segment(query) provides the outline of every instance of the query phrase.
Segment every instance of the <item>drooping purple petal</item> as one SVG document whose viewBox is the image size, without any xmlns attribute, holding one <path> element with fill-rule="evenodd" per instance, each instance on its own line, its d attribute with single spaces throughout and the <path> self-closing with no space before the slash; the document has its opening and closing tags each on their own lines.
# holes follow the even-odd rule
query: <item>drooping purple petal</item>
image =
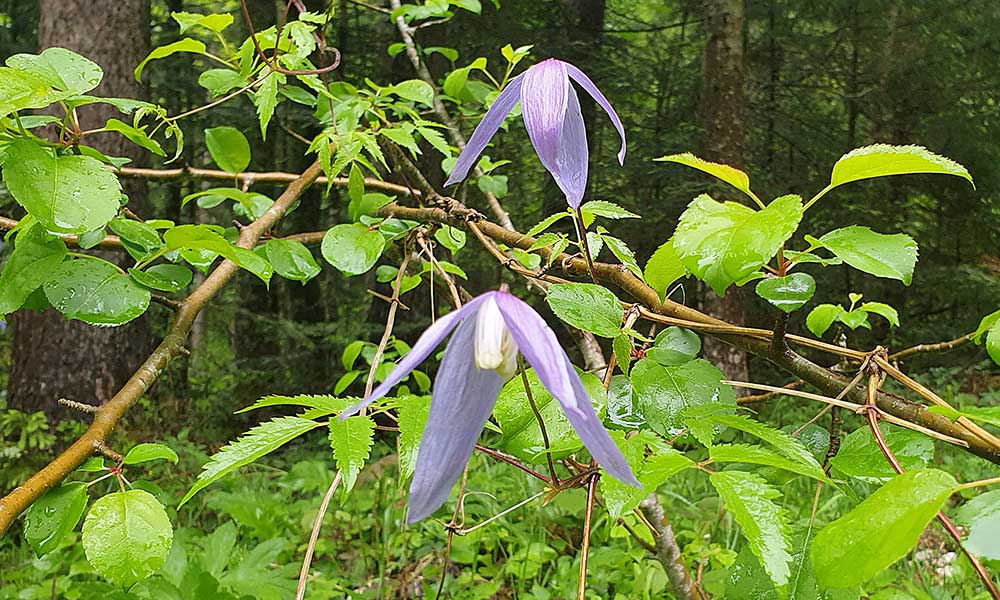
<svg viewBox="0 0 1000 600">
<path fill-rule="evenodd" d="M 460 324 L 446 348 L 434 385 L 427 423 L 423 432 L 411 486 L 407 521 L 412 524 L 430 515 L 444 503 L 468 461 L 485 423 L 491 412 L 504 381 L 495 371 L 480 369 L 475 366 L 474 353 L 476 324 L 474 319 L 468 319 Z"/>
<path fill-rule="evenodd" d="M 521 353 L 534 369 L 539 379 L 546 388 L 559 402 L 571 424 L 590 453 L 607 472 L 620 481 L 639 487 L 638 482 L 620 451 L 608 434 L 594 410 L 589 396 L 552 330 L 532 308 L 517 298 L 507 293 L 498 292 L 495 298 L 505 322 Z"/>
<path fill-rule="evenodd" d="M 589 155 L 585 125 L 577 95 L 571 85 L 568 89 L 567 110 L 563 124 L 562 137 L 558 151 L 556 166 L 552 174 L 559 188 L 563 191 L 570 206 L 575 209 L 580 206 L 587 186 Z"/>
<path fill-rule="evenodd" d="M 375 388 L 369 396 L 341 413 L 339 417 L 342 420 L 356 413 L 364 407 L 385 395 L 388 391 L 421 363 L 431 353 L 462 319 L 475 313 L 479 306 L 488 298 L 490 294 L 483 294 L 456 310 L 440 318 L 428 328 L 424 332 L 405 357 L 399 361 L 391 373 L 380 385 Z"/>
<path fill-rule="evenodd" d="M 621 141 L 621 145 L 618 157 L 620 164 L 623 164 L 626 151 L 626 140 L 624 128 L 615 110 L 603 94 L 587 75 L 579 69 L 571 64 L 565 63 L 568 76 L 582 86 L 606 112 L 620 135 Z"/>
<path fill-rule="evenodd" d="M 464 180 L 482 152 L 519 100 L 521 96 L 522 83 L 524 78 L 523 74 L 512 79 L 497 97 L 483 118 L 477 126 L 467 144 L 459 156 L 446 182 L 445 187 Z"/>
<path fill-rule="evenodd" d="M 558 169 L 558 160 L 560 148 L 562 144 L 563 124 L 566 117 L 570 86 L 564 62 L 553 59 L 548 59 L 528 69 L 523 75 L 524 80 L 521 91 L 522 114 L 526 130 L 539 158 L 546 169 L 554 174 Z"/>
</svg>

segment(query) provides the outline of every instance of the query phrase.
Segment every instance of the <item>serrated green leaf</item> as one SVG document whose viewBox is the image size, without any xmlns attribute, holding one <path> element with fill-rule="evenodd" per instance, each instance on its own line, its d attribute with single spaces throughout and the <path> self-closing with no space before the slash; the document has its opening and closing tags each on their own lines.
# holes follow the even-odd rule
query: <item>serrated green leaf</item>
<svg viewBox="0 0 1000 600">
<path fill-rule="evenodd" d="M 0 275 L 0 315 L 10 313 L 22 307 L 29 296 L 46 282 L 62 262 L 67 254 L 66 246 L 62 240 L 45 232 L 45 228 L 38 223 L 19 232 L 14 243 L 14 250 L 8 258 Z"/>
<path fill-rule="evenodd" d="M 690 153 L 683 153 L 661 157 L 653 160 L 659 161 L 672 162 L 685 165 L 705 172 L 733 186 L 748 195 L 754 197 L 750 189 L 749 177 L 742 171 L 728 165 L 710 162 L 697 157 Z"/>
<path fill-rule="evenodd" d="M 770 277 L 762 279 L 755 288 L 757 294 L 774 306 L 787 313 L 793 312 L 805 304 L 815 294 L 816 284 L 812 276 L 804 273 L 794 273 L 783 277 Z"/>
<path fill-rule="evenodd" d="M 405 148 L 415 155 L 421 154 L 421 151 L 414 138 L 411 132 L 412 126 L 410 130 L 403 127 L 395 127 L 383 128 L 379 130 L 379 134 L 387 138 L 393 142 Z"/>
<path fill-rule="evenodd" d="M 277 274 L 287 279 L 299 281 L 304 284 L 320 273 L 321 269 L 306 246 L 300 242 L 292 240 L 272 239 L 263 246 L 268 260 Z"/>
<path fill-rule="evenodd" d="M 759 445 L 737 444 L 717 444 L 709 447 L 709 457 L 714 462 L 723 463 L 736 462 L 770 466 L 807 476 L 825 482 L 830 481 L 822 472 L 791 459 Z"/>
<path fill-rule="evenodd" d="M 127 587 L 155 573 L 165 560 L 173 539 L 172 525 L 161 503 L 151 494 L 142 490 L 130 490 L 107 494 L 94 502 L 84 520 L 82 542 L 88 561 L 100 575 L 113 581 L 123 587 Z"/>
<path fill-rule="evenodd" d="M 145 66 L 149 61 L 163 58 L 179 52 L 195 53 L 205 55 L 207 49 L 204 43 L 190 38 L 184 38 L 173 43 L 158 47 L 154 49 L 138 64 L 133 73 L 136 81 L 141 81 L 141 74 Z"/>
<path fill-rule="evenodd" d="M 887 481 L 897 474 L 887 461 L 868 427 L 861 427 L 843 438 L 837 454 L 830 461 L 831 465 L 844 475 L 875 483 Z M 934 457 L 934 441 L 919 432 L 882 423 L 880 429 L 890 449 L 905 471 L 913 470 L 927 466 Z"/>
<path fill-rule="evenodd" d="M 126 454 L 123 460 L 123 464 L 137 464 L 154 460 L 168 460 L 176 465 L 179 459 L 175 451 L 169 447 L 165 445 L 157 443 L 142 443 L 131 448 Z"/>
<path fill-rule="evenodd" d="M 772 259 L 782 245 L 795 232 L 802 215 L 802 205 L 799 197 L 792 195 L 777 198 L 764 209 L 757 211 L 735 202 L 720 203 L 705 195 L 701 195 L 692 202 L 682 215 L 673 240 L 673 246 L 686 269 L 707 283 L 721 296 L 730 285 L 744 279 Z"/>
<path fill-rule="evenodd" d="M 87 484 L 80 482 L 69 482 L 50 490 L 30 505 L 25 513 L 24 536 L 35 551 L 36 556 L 40 557 L 57 547 L 64 537 L 74 529 L 82 516 L 87 504 Z"/>
<path fill-rule="evenodd" d="M 196 482 L 182 499 L 178 506 L 182 506 L 197 493 L 212 483 L 238 468 L 254 461 L 275 450 L 295 438 L 321 425 L 315 421 L 299 417 L 280 417 L 256 426 L 237 439 L 221 449 L 205 464 Z"/>
<path fill-rule="evenodd" d="M 631 338 L 623 334 L 616 336 L 613 340 L 613 352 L 615 356 L 617 365 L 624 375 L 628 375 L 631 362 L 632 345 Z"/>
<path fill-rule="evenodd" d="M 329 423 L 329 441 L 338 470 L 343 474 L 344 494 L 348 493 L 353 487 L 370 454 L 370 450 L 374 440 L 374 430 L 375 424 L 369 415 L 363 416 L 354 416 L 345 420 L 331 419 Z"/>
<path fill-rule="evenodd" d="M 962 177 L 974 185 L 972 177 L 962 165 L 945 157 L 932 153 L 925 148 L 913 145 L 895 146 L 884 144 L 875 144 L 853 150 L 840 158 L 835 165 L 831 177 L 831 187 L 863 179 L 895 175 L 924 173 L 937 174 L 947 174 Z"/>
<path fill-rule="evenodd" d="M 399 460 L 402 480 L 412 476 L 415 468 L 421 438 L 429 414 L 430 400 L 427 396 L 406 396 L 399 399 L 397 412 L 399 431 Z"/>
<path fill-rule="evenodd" d="M 773 488 L 761 477 L 755 474 L 738 471 L 724 471 L 710 474 L 710 482 L 719 494 L 726 508 L 740 526 L 751 550 L 758 558 L 773 583 L 779 588 L 789 583 L 791 556 L 789 552 L 789 536 L 786 510 L 772 500 L 781 496 L 779 492 Z"/>
<path fill-rule="evenodd" d="M 251 158 L 251 149 L 248 141 L 242 132 L 235 128 L 227 126 L 208 128 L 204 130 L 206 146 L 215 163 L 223 170 L 232 173 L 239 173 L 244 171 L 249 165 Z"/>
<path fill-rule="evenodd" d="M 149 307 L 150 295 L 148 290 L 140 286 L 127 275 L 123 274 L 113 265 L 103 260 L 95 259 L 77 259 L 64 262 L 53 272 L 43 288 L 46 297 L 53 307 L 69 319 L 75 319 L 96 325 L 121 325 L 139 316 Z"/>
<path fill-rule="evenodd" d="M 103 227 L 118 212 L 121 193 L 121 186 L 116 176 L 98 161 L 90 157 L 77 155 L 57 156 L 51 150 L 26 139 L 19 139 L 6 146 L 5 152 L 8 157 L 3 166 L 3 178 L 11 195 L 30 214 L 50 231 L 62 233 L 82 233 Z"/>
<path fill-rule="evenodd" d="M 595 217 L 602 217 L 616 220 L 620 219 L 641 218 L 638 214 L 631 212 L 612 202 L 597 200 L 593 200 L 584 203 L 580 208 L 581 212 L 586 216 Z"/>
<path fill-rule="evenodd" d="M 210 69 L 201 73 L 198 79 L 198 84 L 202 87 L 209 91 L 212 97 L 217 97 L 243 86 L 247 83 L 240 73 L 231 69 L 223 68 L 218 69 Z"/>
<path fill-rule="evenodd" d="M 916 545 L 923 530 L 934 517 L 957 486 L 955 479 L 947 473 L 932 468 L 905 472 L 897 476 L 879 489 L 845 515 L 824 527 L 816 536 L 812 544 L 811 557 L 817 580 L 822 586 L 839 588 L 852 587 L 863 583 L 875 576 L 904 556 Z"/>
<path fill-rule="evenodd" d="M 527 237 L 534 237 L 546 230 L 561 219 L 571 216 L 569 212 L 564 211 L 553 214 L 547 217 L 531 228 L 525 235 Z"/>
<path fill-rule="evenodd" d="M 721 384 L 724 375 L 713 365 L 702 359 L 696 359 L 677 366 L 663 366 L 650 359 L 643 359 L 634 363 L 630 377 L 634 396 L 640 412 L 654 431 L 668 437 L 676 435 L 684 428 L 681 418 L 682 411 L 690 406 L 720 403 L 735 406 L 735 394 L 730 386 Z"/>
<path fill-rule="evenodd" d="M 704 417 L 715 424 L 736 429 L 753 436 L 765 442 L 775 449 L 780 455 L 801 465 L 803 469 L 801 473 L 819 480 L 827 481 L 826 476 L 821 466 L 811 452 L 788 433 L 774 428 L 744 415 L 720 415 L 715 414 Z"/>
<path fill-rule="evenodd" d="M 874 232 L 867 227 L 851 226 L 831 231 L 817 240 L 822 246 L 853 267 L 875 276 L 900 280 L 906 285 L 910 285 L 917 258 L 918 251 L 916 242 L 906 234 L 885 235 Z"/>
<path fill-rule="evenodd" d="M 604 287 L 595 284 L 577 283 L 553 284 L 548 289 L 546 300 L 552 310 L 560 319 L 573 326 L 593 333 L 602 337 L 613 338 L 620 334 L 624 310 L 615 295 Z"/>
<path fill-rule="evenodd" d="M 253 102 L 256 107 L 262 138 L 266 140 L 267 129 L 276 107 L 278 103 L 278 94 L 279 86 L 284 83 L 286 78 L 284 74 L 271 72 L 262 81 L 252 96 Z"/>
<path fill-rule="evenodd" d="M 646 357 L 664 366 L 671 366 L 682 365 L 696 358 L 701 349 L 701 338 L 692 331 L 678 327 L 671 326 L 666 328 L 659 333 L 654 340 L 653 345 L 646 350 Z"/>
<path fill-rule="evenodd" d="M 608 432 L 617 445 L 642 486 L 639 488 L 623 483 L 612 477 L 605 476 L 598 481 L 605 504 L 612 518 L 616 519 L 636 508 L 642 500 L 652 493 L 670 477 L 694 465 L 692 461 L 678 451 L 657 443 L 654 453 L 647 457 L 645 455 L 646 446 L 654 437 L 645 432 L 626 439 L 621 431 Z"/>
<path fill-rule="evenodd" d="M 373 267 L 382 253 L 385 243 L 382 234 L 378 231 L 371 230 L 362 224 L 339 224 L 326 232 L 323 239 L 321 249 L 323 257 L 333 266 L 346 275 L 358 275 L 366 272 Z"/>
<path fill-rule="evenodd" d="M 600 234 L 600 237 L 604 242 L 615 257 L 632 273 L 641 280 L 643 277 L 643 272 L 636 261 L 634 253 L 623 240 L 606 234 Z"/>
</svg>

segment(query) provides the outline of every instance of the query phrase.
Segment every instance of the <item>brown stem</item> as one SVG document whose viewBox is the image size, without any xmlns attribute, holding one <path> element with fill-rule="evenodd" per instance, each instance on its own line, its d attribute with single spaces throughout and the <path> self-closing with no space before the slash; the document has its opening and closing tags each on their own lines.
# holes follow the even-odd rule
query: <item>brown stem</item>
<svg viewBox="0 0 1000 600">
<path fill-rule="evenodd" d="M 295 600 L 303 600 L 308 579 L 309 570 L 320 531 L 324 518 L 333 495 L 341 482 L 342 478 L 342 473 L 338 471 L 322 500 L 317 514 L 315 519 L 300 571 Z"/>
<path fill-rule="evenodd" d="M 586 261 L 588 267 L 588 271 L 594 284 L 598 284 L 599 282 L 597 275 L 594 269 L 594 263 L 589 246 L 589 242 L 587 238 L 587 234 L 581 209 L 577 208 L 574 213 L 574 217 L 580 242 L 581 249 Z"/>
<path fill-rule="evenodd" d="M 552 483 L 550 479 L 544 475 L 534 470 L 520 462 L 515 458 L 498 451 L 477 444 L 474 449 L 492 457 L 507 463 L 531 475 L 548 485 Z"/>
<path fill-rule="evenodd" d="M 672 590 L 679 600 L 701 600 L 703 596 L 695 582 L 691 578 L 687 566 L 684 562 L 682 555 L 671 525 L 659 500 L 655 493 L 652 493 L 639 503 L 639 508 L 648 521 L 654 526 L 658 534 L 656 541 L 656 554 L 659 561 L 665 568 Z"/>
<path fill-rule="evenodd" d="M 519 355 L 518 360 L 518 365 L 524 391 L 526 395 L 527 401 L 534 415 L 539 426 L 545 450 L 547 463 L 552 483 L 555 487 L 559 487 L 560 482 L 556 472 L 550 450 L 550 442 L 544 421 L 534 400 L 527 377 L 523 360 Z"/>
<path fill-rule="evenodd" d="M 591 527 L 593 508 L 595 502 L 596 488 L 600 474 L 596 473 L 591 476 L 588 486 L 584 520 L 584 528 L 582 536 L 581 553 L 581 559 L 578 586 L 578 600 L 585 600 L 586 581 Z"/>
<path fill-rule="evenodd" d="M 184 300 L 163 340 L 119 391 L 98 410 L 86 432 L 57 457 L 6 496 L 0 499 L 0 536 L 6 531 L 17 516 L 49 489 L 56 485 L 94 452 L 95 443 L 102 443 L 131 405 L 148 390 L 174 357 L 181 353 L 196 316 L 206 304 L 226 285 L 239 269 L 235 263 L 225 260 Z M 261 217 L 240 231 L 239 247 L 250 249 L 265 232 L 271 228 L 322 172 L 321 166 L 317 161 L 302 173 Z"/>
<path fill-rule="evenodd" d="M 918 353 L 947 351 L 963 345 L 972 340 L 972 334 L 967 334 L 949 341 L 930 344 L 920 344 L 897 352 L 888 356 L 888 361 L 896 361 Z"/>
</svg>

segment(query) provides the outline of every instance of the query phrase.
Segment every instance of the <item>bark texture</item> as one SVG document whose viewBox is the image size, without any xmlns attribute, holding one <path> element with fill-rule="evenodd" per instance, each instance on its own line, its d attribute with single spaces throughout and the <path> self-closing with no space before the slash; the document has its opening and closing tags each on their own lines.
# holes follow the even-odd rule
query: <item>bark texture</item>
<svg viewBox="0 0 1000 600">
<path fill-rule="evenodd" d="M 9 406 L 23 410 L 43 410 L 51 415 L 65 414 L 56 402 L 62 397 L 92 404 L 101 404 L 110 398 L 128 379 L 148 353 L 150 346 L 149 328 L 144 316 L 122 327 L 98 328 L 76 321 L 68 322 L 56 311 L 50 309 L 43 312 L 23 310 L 12 315 L 13 363 L 8 385 Z M 102 96 L 142 98 L 145 90 L 132 76 L 133 69 L 150 51 L 150 0 L 40 0 L 38 39 L 39 50 L 55 46 L 68 48 L 98 63 L 105 73 L 102 83 L 93 93 Z M 125 156 L 133 159 L 133 165 L 141 164 L 144 152 L 117 134 L 108 133 L 88 138 L 88 143 L 110 156 Z M 83 129 L 99 128 L 111 117 L 129 121 L 109 105 L 97 104 L 79 109 L 78 114 Z M 129 196 L 129 208 L 143 216 L 146 202 L 146 186 L 142 180 L 123 180 L 123 190 Z M 105 258 L 127 260 L 120 253 L 100 254 Z"/>
<path fill-rule="evenodd" d="M 707 160 L 724 163 L 740 168 L 744 166 L 745 117 L 746 105 L 744 90 L 745 69 L 743 32 L 744 16 L 743 0 L 705 0 L 704 7 L 706 39 L 703 60 L 703 82 L 700 106 L 703 131 L 700 147 L 700 155 Z M 745 381 L 747 376 L 747 358 L 746 353 L 711 338 L 706 338 L 704 348 L 704 355 L 724 372 L 727 378 Z M 732 287 L 722 299 L 706 287 L 702 306 L 703 312 L 731 323 L 745 323 L 745 316 L 738 288 Z"/>
</svg>

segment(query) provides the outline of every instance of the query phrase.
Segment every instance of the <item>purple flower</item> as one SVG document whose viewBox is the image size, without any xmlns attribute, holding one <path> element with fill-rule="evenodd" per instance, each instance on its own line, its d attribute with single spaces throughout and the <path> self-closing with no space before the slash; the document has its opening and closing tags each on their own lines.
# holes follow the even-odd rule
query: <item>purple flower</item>
<svg viewBox="0 0 1000 600">
<path fill-rule="evenodd" d="M 510 112 L 520 99 L 525 127 L 538 156 L 565 195 L 569 205 L 575 209 L 580 206 L 586 188 L 589 156 L 585 126 L 576 92 L 570 83 L 571 79 L 584 88 L 607 113 L 620 135 L 622 144 L 617 158 L 622 165 L 626 149 L 624 128 L 614 109 L 588 76 L 571 64 L 555 59 L 548 59 L 532 67 L 509 82 L 490 107 L 455 164 L 444 186 L 463 181 L 477 159 Z"/>
<path fill-rule="evenodd" d="M 410 491 L 408 522 L 413 524 L 431 514 L 444 503 L 470 456 L 503 385 L 516 371 L 518 350 L 534 369 L 540 381 L 561 405 L 568 419 L 591 454 L 608 473 L 623 482 L 639 487 L 630 467 L 596 415 L 587 392 L 552 330 L 532 308 L 511 294 L 503 291 L 492 291 L 481 295 L 432 324 L 382 384 L 367 398 L 339 415 L 344 419 L 385 394 L 428 356 L 452 330 L 456 330 L 446 348 L 433 388 L 429 414 L 422 438 Z"/>
</svg>

